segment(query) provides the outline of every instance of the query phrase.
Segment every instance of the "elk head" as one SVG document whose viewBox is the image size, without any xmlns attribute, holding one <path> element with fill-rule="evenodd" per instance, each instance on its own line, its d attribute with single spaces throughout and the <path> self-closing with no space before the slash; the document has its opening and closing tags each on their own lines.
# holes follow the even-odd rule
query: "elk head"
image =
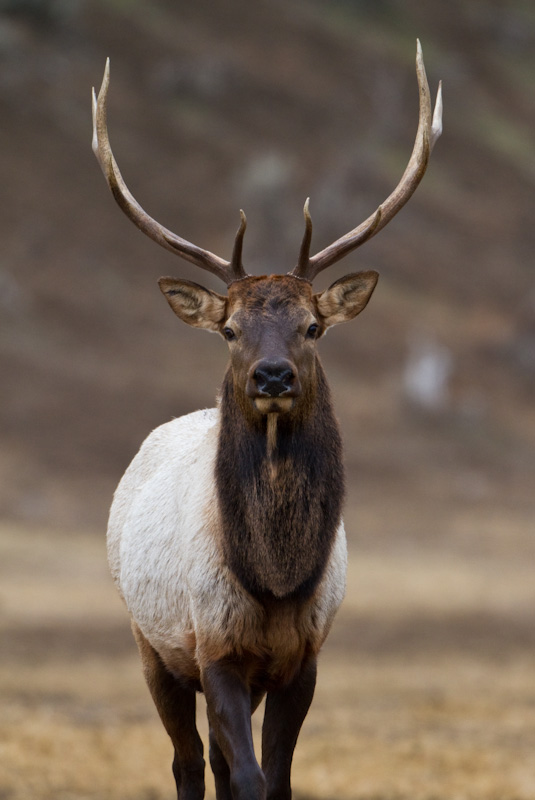
<svg viewBox="0 0 535 800">
<path fill-rule="evenodd" d="M 355 317 L 366 305 L 378 279 L 378 273 L 371 271 L 346 276 L 321 293 L 314 295 L 311 283 L 292 275 L 276 275 L 268 277 L 245 277 L 230 283 L 226 297 L 188 281 L 161 277 L 159 284 L 171 307 L 181 319 L 191 325 L 220 333 L 228 342 L 236 396 L 247 416 L 254 410 L 260 414 L 284 412 L 305 404 L 309 406 L 315 386 L 316 342 L 329 326 Z"/>
<path fill-rule="evenodd" d="M 358 226 L 316 254 L 310 255 L 312 228 L 308 198 L 304 206 L 305 230 L 297 265 L 288 275 L 255 277 L 247 275 L 242 264 L 242 250 L 246 221 L 243 211 L 230 262 L 198 247 L 165 228 L 146 213 L 133 197 L 124 182 L 110 148 L 106 120 L 106 102 L 109 85 L 109 59 L 98 98 L 93 94 L 93 149 L 116 201 L 129 218 L 146 234 L 165 248 L 217 276 L 228 285 L 228 295 L 224 296 L 189 281 L 166 277 L 160 279 L 159 285 L 174 312 L 185 322 L 193 326 L 220 333 L 228 342 L 236 396 L 246 416 L 286 412 L 309 404 L 315 388 L 316 342 L 330 326 L 353 319 L 365 307 L 377 283 L 378 275 L 374 270 L 346 275 L 320 294 L 312 292 L 312 281 L 322 271 L 374 236 L 388 223 L 410 198 L 424 175 L 432 149 L 442 130 L 442 102 L 440 85 L 433 114 L 420 44 L 418 41 L 416 63 L 420 99 L 418 128 L 413 151 L 407 167 L 397 187 L 372 215 Z"/>
</svg>

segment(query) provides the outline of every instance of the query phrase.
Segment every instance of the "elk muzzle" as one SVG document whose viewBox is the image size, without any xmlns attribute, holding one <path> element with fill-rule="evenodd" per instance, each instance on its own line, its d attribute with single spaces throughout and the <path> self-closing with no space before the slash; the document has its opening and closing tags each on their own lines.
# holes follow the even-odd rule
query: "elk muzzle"
<svg viewBox="0 0 535 800">
<path fill-rule="evenodd" d="M 262 413 L 274 413 L 291 410 L 295 399 L 301 392 L 301 388 L 297 373 L 297 369 L 293 363 L 286 359 L 271 360 L 267 359 L 261 359 L 253 364 L 249 370 L 246 389 L 247 395 L 252 399 L 256 409 Z"/>
</svg>

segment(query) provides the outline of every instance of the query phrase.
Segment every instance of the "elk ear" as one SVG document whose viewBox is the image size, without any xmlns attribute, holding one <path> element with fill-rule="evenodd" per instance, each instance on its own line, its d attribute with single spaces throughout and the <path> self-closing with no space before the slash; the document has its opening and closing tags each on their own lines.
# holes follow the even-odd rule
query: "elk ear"
<svg viewBox="0 0 535 800">
<path fill-rule="evenodd" d="M 161 290 L 175 314 L 186 323 L 192 326 L 206 329 L 215 332 L 219 332 L 222 324 L 226 318 L 227 298 L 203 287 L 193 282 L 163 276 L 158 282 Z"/>
<path fill-rule="evenodd" d="M 365 308 L 376 286 L 379 275 L 376 271 L 366 271 L 348 275 L 338 280 L 322 293 L 315 295 L 317 308 L 325 326 L 329 327 L 352 319 Z"/>
</svg>

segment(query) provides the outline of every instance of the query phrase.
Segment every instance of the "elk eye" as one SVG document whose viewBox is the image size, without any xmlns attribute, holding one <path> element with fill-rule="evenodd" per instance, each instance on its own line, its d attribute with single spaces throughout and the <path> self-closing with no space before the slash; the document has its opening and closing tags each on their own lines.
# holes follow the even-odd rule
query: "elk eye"
<svg viewBox="0 0 535 800">
<path fill-rule="evenodd" d="M 225 327 L 223 330 L 223 334 L 227 341 L 231 341 L 235 339 L 236 335 L 234 331 L 229 327 Z"/>
<path fill-rule="evenodd" d="M 313 338 L 313 339 L 317 337 L 319 330 L 319 325 L 315 323 L 314 323 L 309 326 L 309 327 L 306 334 L 307 338 Z"/>
</svg>

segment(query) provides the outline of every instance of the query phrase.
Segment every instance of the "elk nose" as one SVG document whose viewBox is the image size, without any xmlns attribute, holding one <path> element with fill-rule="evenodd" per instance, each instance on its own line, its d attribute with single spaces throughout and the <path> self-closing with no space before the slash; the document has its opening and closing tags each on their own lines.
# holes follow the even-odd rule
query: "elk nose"
<svg viewBox="0 0 535 800">
<path fill-rule="evenodd" d="M 275 397 L 280 396 L 290 391 L 295 381 L 295 376 L 292 367 L 288 361 L 269 362 L 263 361 L 258 364 L 252 376 L 255 383 L 260 394 Z"/>
</svg>

